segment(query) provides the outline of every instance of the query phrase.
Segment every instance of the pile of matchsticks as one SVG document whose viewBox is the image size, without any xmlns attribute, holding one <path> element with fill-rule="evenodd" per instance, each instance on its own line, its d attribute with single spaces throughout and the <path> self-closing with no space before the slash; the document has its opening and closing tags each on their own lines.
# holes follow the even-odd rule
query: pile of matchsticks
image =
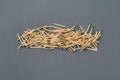
<svg viewBox="0 0 120 80">
<path fill-rule="evenodd" d="M 95 51 L 99 50 L 97 48 L 99 41 L 100 43 L 99 39 L 101 36 L 101 31 L 96 31 L 98 32 L 93 33 L 93 28 L 92 24 L 89 24 L 87 28 L 88 29 L 84 29 L 80 26 L 82 25 L 76 25 L 70 28 L 69 28 L 66 26 L 59 24 L 53 23 L 52 25 L 48 26 L 44 26 L 34 29 L 28 29 L 21 35 L 17 34 L 18 38 L 18 42 L 19 40 L 21 44 L 20 45 L 18 48 L 18 49 L 22 47 L 35 48 L 42 48 L 50 50 L 57 48 L 64 49 L 66 49 L 64 50 L 68 49 L 72 51 L 76 51 L 79 50 L 83 51 L 83 50 L 87 49 Z"/>
</svg>

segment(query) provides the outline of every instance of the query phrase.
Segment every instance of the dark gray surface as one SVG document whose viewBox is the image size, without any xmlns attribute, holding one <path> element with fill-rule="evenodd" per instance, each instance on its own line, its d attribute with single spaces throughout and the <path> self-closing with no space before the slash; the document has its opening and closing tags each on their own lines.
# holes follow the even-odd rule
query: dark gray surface
<svg viewBox="0 0 120 80">
<path fill-rule="evenodd" d="M 119 0 L 0 0 L 0 80 L 120 80 L 120 42 L 119 44 L 120 38 L 120 4 Z M 50 52 L 43 49 L 31 49 L 23 48 L 19 50 L 17 50 L 18 45 L 19 47 L 19 42 L 16 41 L 17 37 L 16 33 L 21 33 L 28 28 L 32 28 L 47 24 L 53 23 L 54 22 L 66 25 L 71 26 L 78 23 L 82 24 L 85 28 L 90 22 L 94 25 L 96 30 L 103 30 L 103 35 L 101 39 L 102 43 L 100 43 L 98 52 L 90 51 L 80 52 L 80 51 L 73 53 L 69 51 L 67 51 L 56 49 Z"/>
</svg>

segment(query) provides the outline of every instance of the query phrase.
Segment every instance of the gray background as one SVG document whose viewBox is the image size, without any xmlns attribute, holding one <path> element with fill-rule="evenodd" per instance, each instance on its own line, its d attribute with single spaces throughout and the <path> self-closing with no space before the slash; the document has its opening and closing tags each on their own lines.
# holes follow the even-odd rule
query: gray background
<svg viewBox="0 0 120 80">
<path fill-rule="evenodd" d="M 120 45 L 119 40 L 120 42 L 120 4 L 119 0 L 0 0 L 0 80 L 120 80 Z M 34 28 L 39 26 L 53 23 L 54 22 L 65 25 L 70 26 L 72 26 L 79 23 L 80 24 L 86 28 L 89 23 L 93 23 L 93 26 L 94 24 L 96 30 L 103 30 L 103 35 L 101 39 L 102 42 L 100 44 L 98 48 L 100 50 L 97 52 L 87 50 L 83 52 L 78 51 L 74 53 L 73 52 L 56 49 L 52 51 L 47 51 L 43 49 L 31 49 L 23 48 L 19 50 L 17 50 L 18 45 L 19 47 L 19 42 L 16 41 L 17 37 L 16 33 L 18 33 L 22 34 L 22 32 L 28 28 Z"/>
</svg>

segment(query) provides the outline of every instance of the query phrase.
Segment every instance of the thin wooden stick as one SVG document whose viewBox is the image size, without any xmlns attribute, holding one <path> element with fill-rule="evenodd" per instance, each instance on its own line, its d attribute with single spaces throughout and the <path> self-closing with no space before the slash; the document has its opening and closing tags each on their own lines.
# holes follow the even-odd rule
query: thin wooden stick
<svg viewBox="0 0 120 80">
<path fill-rule="evenodd" d="M 102 36 L 101 31 L 97 31 L 96 33 L 92 34 L 93 28 L 92 24 L 89 25 L 86 30 L 83 29 L 81 25 L 78 24 L 78 28 L 79 27 L 81 28 L 77 30 L 76 29 L 77 26 L 74 26 L 71 28 L 67 28 L 66 26 L 59 24 L 54 23 L 54 25 L 39 27 L 41 28 L 32 29 L 28 29 L 25 31 L 24 32 L 21 36 L 17 33 L 18 39 L 19 40 L 21 44 L 18 48 L 18 49 L 24 46 L 30 48 L 42 48 L 51 50 L 56 48 L 67 49 L 71 50 L 72 51 L 80 50 L 83 51 L 85 49 L 94 50 L 92 51 L 97 51 L 97 46 L 99 42 L 98 39 Z"/>
</svg>

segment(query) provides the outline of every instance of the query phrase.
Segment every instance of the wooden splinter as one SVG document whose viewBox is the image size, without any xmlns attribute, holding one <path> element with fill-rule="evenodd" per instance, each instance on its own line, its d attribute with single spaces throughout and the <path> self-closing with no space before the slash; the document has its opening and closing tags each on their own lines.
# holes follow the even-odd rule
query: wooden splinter
<svg viewBox="0 0 120 80">
<path fill-rule="evenodd" d="M 89 24 L 86 30 L 83 29 L 81 25 L 74 26 L 71 28 L 69 28 L 63 25 L 54 23 L 53 25 L 47 26 L 43 26 L 39 28 L 33 29 L 28 29 L 21 35 L 17 34 L 18 38 L 18 39 L 20 42 L 21 43 L 19 47 L 18 48 L 18 49 L 24 46 L 24 47 L 33 48 L 37 48 L 52 49 L 59 48 L 64 49 L 68 49 L 72 51 L 80 50 L 82 51 L 86 49 L 92 50 L 95 51 L 99 50 L 97 48 L 99 42 L 98 39 L 102 36 L 101 31 L 97 31 L 96 33 L 91 33 L 93 32 L 93 28 L 92 24 Z M 75 30 L 76 26 L 77 28 L 79 27 L 80 29 Z"/>
</svg>

